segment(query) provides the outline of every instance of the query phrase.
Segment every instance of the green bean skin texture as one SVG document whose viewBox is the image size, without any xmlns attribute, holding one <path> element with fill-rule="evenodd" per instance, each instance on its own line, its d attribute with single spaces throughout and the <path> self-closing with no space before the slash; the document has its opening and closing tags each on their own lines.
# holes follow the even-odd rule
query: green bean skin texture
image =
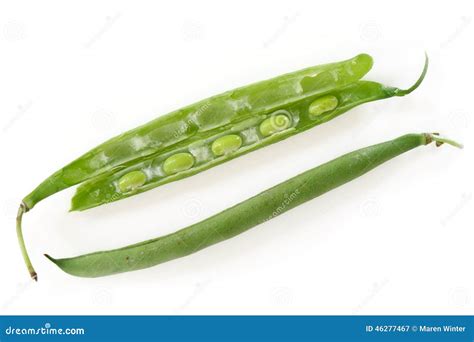
<svg viewBox="0 0 474 342">
<path fill-rule="evenodd" d="M 96 147 L 50 176 L 22 201 L 28 211 L 43 199 L 57 192 L 111 170 L 135 159 L 159 153 L 168 147 L 196 136 L 205 135 L 209 132 L 223 126 L 228 125 L 301 99 L 336 89 L 352 83 L 360 79 L 371 69 L 373 62 L 371 57 L 365 53 L 348 60 L 312 67 L 232 90 L 201 101 L 158 118 L 148 123 L 117 136 Z"/>
<path fill-rule="evenodd" d="M 348 60 L 311 67 L 239 88 L 214 96 L 170 113 L 104 142 L 62 168 L 47 178 L 22 201 L 17 217 L 17 233 L 23 256 L 32 277 L 35 273 L 27 254 L 21 227 L 22 215 L 32 209 L 38 202 L 64 189 L 80 184 L 71 202 L 71 211 L 80 211 L 129 197 L 168 183 L 185 178 L 250 152 L 277 142 L 333 119 L 354 107 L 367 102 L 409 94 L 420 85 L 426 74 L 428 65 L 427 56 L 423 71 L 414 85 L 407 89 L 388 87 L 376 82 L 360 80 L 372 69 L 373 61 L 368 54 L 360 54 Z M 243 141 L 237 149 L 215 154 L 212 148 L 214 142 L 227 135 L 238 135 Z M 167 170 L 166 160 L 182 153 L 192 155 L 193 163 L 181 169 Z M 267 123 L 281 114 L 288 118 L 288 124 L 272 130 Z M 128 173 L 139 178 L 129 187 L 121 185 Z M 322 98 L 336 98 L 332 106 L 324 102 L 319 107 L 313 104 Z M 319 112 L 314 116 L 316 106 Z M 310 114 L 311 103 L 313 110 Z"/>
<path fill-rule="evenodd" d="M 303 173 L 211 217 L 174 233 L 154 239 L 113 250 L 97 252 L 70 258 L 56 259 L 45 255 L 65 272 L 75 276 L 84 277 L 98 277 L 147 268 L 168 261 L 189 255 L 219 242 L 229 239 L 331 190 L 359 177 L 385 162 L 416 147 L 427 144 L 434 140 L 434 136 L 430 134 L 407 134 L 396 139 L 357 150 L 342 156 Z"/>
<path fill-rule="evenodd" d="M 71 211 L 81 211 L 125 198 L 154 188 L 162 185 L 188 177 L 247 153 L 285 139 L 328 121 L 363 103 L 398 96 L 403 96 L 415 89 L 402 90 L 370 81 L 358 81 L 338 89 L 331 90 L 331 95 L 338 99 L 336 108 L 319 114 L 315 116 L 309 113 L 309 108 L 318 96 L 311 96 L 280 108 L 274 108 L 270 113 L 261 115 L 235 125 L 224 126 L 216 132 L 210 132 L 206 135 L 196 136 L 162 151 L 160 155 L 154 155 L 122 165 L 120 170 L 105 173 L 81 184 L 77 189 L 71 201 Z M 192 168 L 173 175 L 162 174 L 161 167 L 164 159 L 171 155 L 182 152 L 190 152 L 196 154 L 196 162 Z M 243 137 L 243 144 L 241 148 L 220 158 L 215 158 L 210 150 L 214 140 L 222 135 L 238 133 Z M 124 174 L 136 170 L 146 170 L 150 177 L 148 182 L 134 192 L 122 193 L 117 191 L 116 181 Z M 265 125 L 265 121 L 284 113 L 290 120 L 289 128 L 279 131 L 270 129 L 271 124 Z M 425 68 L 416 85 L 417 87 L 426 73 L 427 64 L 425 64 Z M 269 136 L 261 133 L 262 123 L 265 127 L 263 133 L 270 132 Z"/>
</svg>

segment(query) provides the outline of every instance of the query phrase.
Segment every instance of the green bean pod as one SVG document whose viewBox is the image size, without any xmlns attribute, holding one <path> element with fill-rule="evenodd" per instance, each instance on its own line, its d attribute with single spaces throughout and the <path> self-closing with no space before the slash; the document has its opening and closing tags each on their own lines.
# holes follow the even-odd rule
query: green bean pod
<svg viewBox="0 0 474 342">
<path fill-rule="evenodd" d="M 72 275 L 82 277 L 98 277 L 147 268 L 168 261 L 189 255 L 219 242 L 229 239 L 308 201 L 361 176 L 381 164 L 403 153 L 436 140 L 438 146 L 445 142 L 458 146 L 458 144 L 433 134 L 407 134 L 396 139 L 354 151 L 296 176 L 205 220 L 168 235 L 117 249 L 92 253 L 70 258 L 56 259 L 48 255 L 45 256 L 64 271 Z"/>
<path fill-rule="evenodd" d="M 426 74 L 428 63 L 427 58 L 423 71 L 415 84 L 407 90 L 384 86 L 379 83 L 359 80 L 372 68 L 372 58 L 366 54 L 361 54 L 349 60 L 312 67 L 253 84 L 220 94 L 170 113 L 120 135 L 96 147 L 51 175 L 22 200 L 17 217 L 17 231 L 20 247 L 31 276 L 36 279 L 36 274 L 28 257 L 21 229 L 22 216 L 39 202 L 57 192 L 77 184 L 81 184 L 72 200 L 71 210 L 83 210 L 122 199 L 192 175 L 241 155 L 284 139 L 332 119 L 352 108 L 363 103 L 395 96 L 404 96 L 418 87 Z M 238 136 L 238 138 L 226 138 L 230 136 Z"/>
<path fill-rule="evenodd" d="M 366 54 L 361 54 L 348 60 L 312 67 L 232 90 L 198 102 L 163 116 L 111 139 L 96 147 L 56 172 L 45 180 L 23 200 L 25 211 L 33 208 L 36 203 L 55 193 L 118 167 L 125 163 L 145 156 L 154 155 L 173 145 L 227 125 L 247 119 L 285 103 L 289 103 L 311 95 L 315 95 L 348 85 L 362 78 L 371 68 L 373 64 L 372 58 Z"/>
<path fill-rule="evenodd" d="M 356 106 L 366 102 L 392 97 L 402 92 L 400 89 L 387 87 L 375 82 L 367 81 L 358 81 L 343 88 L 332 90 L 329 95 L 317 96 L 310 96 L 295 103 L 277 108 L 273 108 L 272 111 L 236 124 L 225 126 L 216 131 L 212 131 L 207 134 L 191 138 L 162 151 L 160 155 L 147 157 L 122 165 L 121 169 L 105 173 L 81 184 L 77 189 L 71 201 L 71 211 L 81 211 L 132 196 L 159 186 L 194 175 L 205 170 L 255 150 L 285 139 L 328 121 Z M 166 160 L 182 153 L 193 155 L 195 161 L 193 166 L 171 174 L 164 171 Z M 147 181 L 142 186 L 127 192 L 121 191 L 117 184 L 120 178 L 137 171 L 141 171 L 147 173 Z M 218 155 L 211 150 L 214 142 L 236 135 L 242 141 L 237 148 L 223 155 Z"/>
</svg>

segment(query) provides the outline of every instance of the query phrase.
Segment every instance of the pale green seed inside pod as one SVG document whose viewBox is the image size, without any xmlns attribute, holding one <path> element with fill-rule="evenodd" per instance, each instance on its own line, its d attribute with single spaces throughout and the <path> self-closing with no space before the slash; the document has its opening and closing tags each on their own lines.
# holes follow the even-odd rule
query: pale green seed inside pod
<svg viewBox="0 0 474 342">
<path fill-rule="evenodd" d="M 279 115 L 274 115 L 268 118 L 261 123 L 259 128 L 260 132 L 264 137 L 269 136 L 286 129 L 291 125 L 291 121 L 289 117 L 285 115 L 281 114 L 277 114 Z"/>
<path fill-rule="evenodd" d="M 140 187 L 146 183 L 147 179 L 147 177 L 145 173 L 141 171 L 133 171 L 126 174 L 119 179 L 118 184 L 119 188 L 121 192 L 127 192 L 132 191 Z"/>
<path fill-rule="evenodd" d="M 309 114 L 310 118 L 315 118 L 320 115 L 329 111 L 333 110 L 337 107 L 338 103 L 338 99 L 334 96 L 332 95 L 328 95 L 317 99 L 310 104 L 309 109 Z"/>
<path fill-rule="evenodd" d="M 170 175 L 190 169 L 194 164 L 194 157 L 189 153 L 182 152 L 184 153 L 178 153 L 167 158 L 163 164 L 163 171 L 168 175 Z"/>
<path fill-rule="evenodd" d="M 212 144 L 211 149 L 215 156 L 220 156 L 231 153 L 239 149 L 242 145 L 242 139 L 239 135 L 231 134 L 232 135 L 227 135 L 219 138 L 215 140 Z"/>
</svg>

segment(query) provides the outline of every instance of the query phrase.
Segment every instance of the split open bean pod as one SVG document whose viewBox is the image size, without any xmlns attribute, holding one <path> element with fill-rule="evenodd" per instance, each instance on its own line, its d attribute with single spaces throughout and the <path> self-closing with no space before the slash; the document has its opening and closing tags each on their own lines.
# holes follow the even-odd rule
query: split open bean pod
<svg viewBox="0 0 474 342">
<path fill-rule="evenodd" d="M 126 198 L 165 184 L 188 177 L 242 155 L 285 139 L 328 121 L 363 103 L 409 94 L 420 85 L 427 71 L 428 59 L 418 80 L 408 89 L 389 87 L 376 82 L 361 80 L 373 66 L 372 58 L 365 53 L 344 61 L 315 66 L 229 91 L 209 98 L 177 110 L 106 141 L 60 169 L 47 178 L 23 199 L 18 212 L 17 223 L 17 234 L 23 256 L 31 276 L 36 279 L 37 275 L 28 256 L 22 232 L 22 216 L 38 203 L 48 197 L 64 189 L 80 184 L 72 200 L 71 211 L 83 210 Z"/>
</svg>

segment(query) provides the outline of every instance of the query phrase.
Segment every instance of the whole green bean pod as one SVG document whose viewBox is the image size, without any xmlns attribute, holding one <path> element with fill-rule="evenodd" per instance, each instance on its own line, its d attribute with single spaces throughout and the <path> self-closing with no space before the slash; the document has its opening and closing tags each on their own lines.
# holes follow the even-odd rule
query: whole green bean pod
<svg viewBox="0 0 474 342">
<path fill-rule="evenodd" d="M 205 220 L 168 235 L 117 249 L 92 253 L 71 258 L 57 259 L 45 255 L 64 271 L 72 275 L 83 277 L 98 277 L 147 268 L 168 261 L 189 255 L 214 244 L 229 239 L 308 201 L 361 176 L 381 164 L 401 154 L 419 146 L 428 144 L 434 140 L 439 145 L 445 142 L 461 147 L 457 143 L 440 137 L 435 134 L 408 134 L 395 139 L 354 151 L 296 176 Z"/>
<path fill-rule="evenodd" d="M 54 173 L 22 200 L 17 217 L 17 233 L 22 253 L 31 276 L 36 279 L 36 274 L 27 253 L 21 227 L 23 214 L 31 209 L 39 202 L 57 192 L 82 182 L 72 200 L 71 210 L 83 210 L 122 199 L 170 182 L 187 177 L 244 154 L 282 140 L 330 120 L 360 104 L 371 101 L 409 94 L 420 85 L 427 71 L 428 59 L 420 76 L 414 85 L 406 90 L 390 87 L 375 82 L 359 80 L 372 68 L 372 58 L 366 54 L 362 54 L 345 61 L 312 67 L 223 93 L 168 114 L 116 137 L 98 146 Z"/>
</svg>

